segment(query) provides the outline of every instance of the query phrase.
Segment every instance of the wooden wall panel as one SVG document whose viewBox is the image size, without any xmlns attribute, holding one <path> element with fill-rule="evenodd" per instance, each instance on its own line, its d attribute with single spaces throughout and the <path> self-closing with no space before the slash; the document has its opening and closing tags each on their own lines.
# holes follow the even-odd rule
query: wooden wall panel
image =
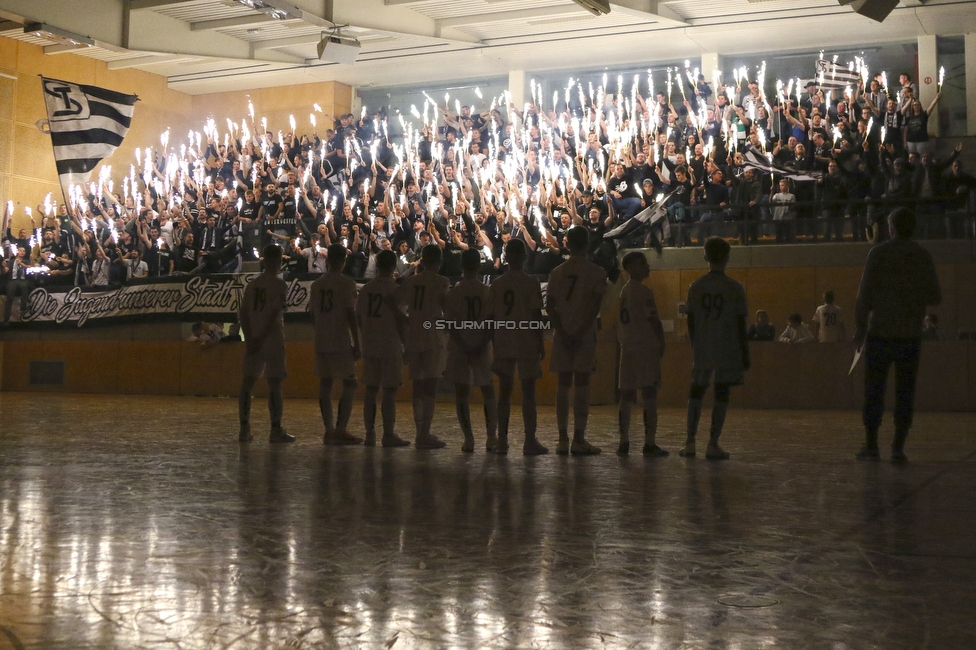
<svg viewBox="0 0 976 650">
<path fill-rule="evenodd" d="M 292 341 L 287 344 L 287 367 L 289 375 L 283 384 L 283 395 L 290 398 L 318 399 L 319 382 L 315 374 L 315 362 L 314 341 Z"/>
<path fill-rule="evenodd" d="M 658 391 L 658 401 L 660 406 L 675 407 L 682 407 L 687 405 L 691 375 L 692 355 L 691 347 L 687 341 L 670 343 L 666 348 L 662 362 L 662 381 Z"/>
<path fill-rule="evenodd" d="M 939 325 L 944 334 L 958 332 L 958 307 L 957 303 L 958 289 L 956 285 L 957 273 L 954 265 L 940 265 L 936 267 L 942 294 L 942 300 L 940 305 L 926 309 L 930 313 L 935 313 L 939 319 Z M 953 334 L 950 338 L 957 338 Z"/>
<path fill-rule="evenodd" d="M 188 342 L 48 341 L 20 340 L 3 342 L 2 355 L 3 391 L 49 390 L 85 393 L 112 393 L 168 395 L 236 396 L 240 383 L 243 345 L 225 344 L 205 347 Z M 752 343 L 752 369 L 746 373 L 745 385 L 734 388 L 733 403 L 739 408 L 804 409 L 861 409 L 863 390 L 863 361 L 851 377 L 847 373 L 853 353 L 848 344 L 812 344 L 795 348 L 776 343 Z M 918 410 L 972 410 L 976 404 L 976 343 L 950 341 L 924 344 L 917 402 Z M 683 341 L 669 345 L 662 364 L 662 385 L 659 392 L 660 406 L 683 408 L 687 403 L 692 357 L 691 347 Z M 288 347 L 289 372 L 285 395 L 289 398 L 317 398 L 318 386 L 308 342 L 289 342 Z M 64 360 L 66 364 L 66 387 L 53 389 L 27 386 L 30 360 Z M 601 355 L 598 373 L 593 376 L 592 404 L 615 403 L 616 363 Z M 548 349 L 545 376 L 536 384 L 539 404 L 554 404 L 557 384 L 556 376 L 548 371 Z M 410 379 L 405 369 L 404 384 L 398 394 L 399 401 L 410 402 Z M 889 378 L 886 402 L 889 412 L 894 403 L 894 372 Z M 453 399 L 452 387 L 444 385 L 438 397 L 445 402 Z M 265 381 L 259 381 L 254 394 L 257 399 L 266 396 Z M 521 404 L 520 387 L 516 381 L 513 404 Z M 364 387 L 360 384 L 356 397 L 361 398 Z M 481 401 L 475 390 L 473 402 Z M 706 407 L 713 398 L 709 390 Z"/>
<path fill-rule="evenodd" d="M 245 345 L 241 343 L 228 343 L 218 344 L 221 349 L 220 368 L 220 380 L 219 389 L 221 395 L 236 396 L 239 391 L 242 379 L 242 368 Z"/>
<path fill-rule="evenodd" d="M 956 265 L 954 270 L 955 282 L 956 325 L 959 330 L 976 331 L 976 265 Z M 945 329 L 943 324 L 943 333 L 946 338 L 956 339 L 957 331 Z"/>
<path fill-rule="evenodd" d="M 763 408 L 767 372 L 766 357 L 775 349 L 776 344 L 769 342 L 759 342 L 750 345 L 750 352 L 751 368 L 745 373 L 743 385 L 733 389 L 732 403 L 742 408 Z"/>
<path fill-rule="evenodd" d="M 755 312 L 761 309 L 767 312 L 778 334 L 785 329 L 789 314 L 800 313 L 806 323 L 815 309 L 821 302 L 821 296 L 817 295 L 816 280 L 816 270 L 812 267 L 805 268 L 748 268 L 748 278 L 744 285 L 746 290 L 750 317 L 748 322 L 753 322 Z"/>
<path fill-rule="evenodd" d="M 591 378 L 591 404 L 614 404 L 617 400 L 616 388 L 617 384 L 618 349 L 616 327 L 614 327 L 606 336 L 602 336 L 598 342 L 597 351 L 597 368 Z"/>
<path fill-rule="evenodd" d="M 163 395 L 180 395 L 181 357 L 181 343 L 174 341 L 120 341 L 118 345 L 119 355 L 117 387 L 119 393 L 128 394 Z"/>
<path fill-rule="evenodd" d="M 268 88 L 192 96 L 192 112 L 201 119 L 212 117 L 222 125 L 227 117 L 238 123 L 248 118 L 248 101 L 252 101 L 255 111 L 255 126 L 260 131 L 262 117 L 267 118 L 269 129 L 276 133 L 280 129 L 283 133 L 289 130 L 289 115 L 294 116 L 299 133 L 311 133 L 316 130 L 322 136 L 334 121 L 325 114 L 337 115 L 348 112 L 352 98 L 352 88 L 337 82 L 321 82 L 288 87 L 288 92 L 282 92 L 282 88 Z M 309 115 L 313 112 L 313 104 L 318 104 L 324 112 L 316 114 L 317 126 L 312 128 Z"/>
<path fill-rule="evenodd" d="M 204 346 L 197 342 L 182 342 L 180 353 L 180 395 L 213 396 L 221 394 L 222 378 L 222 365 L 223 347 L 219 345 Z"/>
<path fill-rule="evenodd" d="M 27 371 L 29 359 L 33 349 L 30 341 L 20 341 L 14 342 L 4 341 L 4 354 L 2 370 L 2 390 L 7 391 L 29 391 Z"/>
<path fill-rule="evenodd" d="M 94 341 L 82 346 L 64 342 L 44 342 L 43 351 L 47 358 L 64 358 L 66 363 L 65 371 L 66 379 L 65 391 L 83 393 L 118 393 L 118 378 L 119 346 L 117 341 Z"/>
<path fill-rule="evenodd" d="M 967 374 L 968 394 L 966 398 L 966 410 L 971 410 L 976 408 L 976 341 L 968 341 L 968 365 Z"/>
<path fill-rule="evenodd" d="M 970 410 L 976 407 L 976 403 L 969 401 L 969 365 L 968 361 L 969 344 L 965 342 L 923 342 L 918 378 L 916 400 L 916 409 L 927 411 L 953 411 L 966 409 L 967 403 Z"/>
<path fill-rule="evenodd" d="M 685 299 L 687 292 L 687 287 L 683 295 L 681 291 L 681 272 L 674 270 L 656 270 L 651 272 L 650 276 L 645 282 L 654 292 L 660 316 L 664 320 L 674 320 L 678 319 L 677 304 Z"/>
<path fill-rule="evenodd" d="M 757 360 L 762 377 L 762 391 L 760 407 L 770 409 L 849 409 L 853 407 L 852 380 L 847 374 L 852 357 L 851 348 L 844 344 L 812 344 L 797 346 L 776 343 L 763 346 L 753 346 L 753 350 L 763 350 L 753 363 L 755 368 Z"/>
</svg>

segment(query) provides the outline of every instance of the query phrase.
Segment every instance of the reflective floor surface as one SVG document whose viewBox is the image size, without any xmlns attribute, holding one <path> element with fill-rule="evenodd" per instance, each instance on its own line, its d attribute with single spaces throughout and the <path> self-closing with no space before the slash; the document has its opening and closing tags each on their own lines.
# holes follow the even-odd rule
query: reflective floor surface
<svg viewBox="0 0 976 650">
<path fill-rule="evenodd" d="M 236 402 L 226 399 L 24 395 L 0 394 L 0 649 L 15 648 L 829 648 L 976 648 L 976 414 L 920 414 L 908 448 L 908 466 L 854 461 L 860 433 L 857 413 L 741 411 L 731 409 L 723 445 L 733 454 L 729 462 L 615 456 L 616 412 L 607 406 L 592 409 L 592 438 L 606 453 L 592 458 L 496 456 L 462 453 L 452 405 L 439 405 L 434 429 L 452 445 L 443 451 L 323 448 L 315 402 L 286 401 L 285 425 L 300 438 L 293 446 L 269 446 L 263 426 L 249 446 L 236 443 Z M 662 412 L 660 442 L 675 453 L 682 437 L 683 412 Z M 555 443 L 552 408 L 540 412 L 543 441 Z M 399 405 L 405 433 L 412 422 L 408 404 Z"/>
</svg>

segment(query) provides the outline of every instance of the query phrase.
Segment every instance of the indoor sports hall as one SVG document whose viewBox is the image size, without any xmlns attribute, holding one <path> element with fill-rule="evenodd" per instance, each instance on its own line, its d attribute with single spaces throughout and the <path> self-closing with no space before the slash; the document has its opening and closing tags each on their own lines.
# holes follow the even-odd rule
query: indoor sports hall
<svg viewBox="0 0 976 650">
<path fill-rule="evenodd" d="M 976 507 L 976 1 L 953 0 L 0 0 L 0 305 L 0 650 L 102 648 L 419 648 L 960 649 L 976 647 Z"/>
</svg>

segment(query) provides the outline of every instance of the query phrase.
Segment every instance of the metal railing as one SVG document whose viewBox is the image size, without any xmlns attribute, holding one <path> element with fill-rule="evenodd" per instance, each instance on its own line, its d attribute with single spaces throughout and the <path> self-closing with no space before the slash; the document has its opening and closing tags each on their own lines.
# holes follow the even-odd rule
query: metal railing
<svg viewBox="0 0 976 650">
<path fill-rule="evenodd" d="M 777 204 L 765 196 L 757 204 L 731 203 L 722 208 L 702 205 L 685 206 L 683 220 L 670 215 L 663 239 L 664 246 L 676 247 L 699 245 L 710 235 L 738 241 L 743 245 L 764 245 L 784 243 L 851 242 L 879 242 L 888 238 L 887 215 L 896 208 L 907 207 L 916 213 L 915 239 L 932 240 L 947 239 L 976 240 L 976 192 L 971 192 L 962 208 L 956 202 L 943 199 L 852 199 L 834 200 L 816 199 Z M 642 247 L 646 242 L 648 228 L 641 228 L 620 244 L 625 248 Z M 785 208 L 787 213 L 783 219 L 774 218 L 777 208 Z"/>
</svg>

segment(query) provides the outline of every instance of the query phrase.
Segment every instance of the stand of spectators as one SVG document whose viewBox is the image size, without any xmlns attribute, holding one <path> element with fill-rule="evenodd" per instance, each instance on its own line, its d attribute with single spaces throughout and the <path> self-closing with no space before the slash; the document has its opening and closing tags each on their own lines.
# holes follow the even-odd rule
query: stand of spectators
<svg viewBox="0 0 976 650">
<path fill-rule="evenodd" d="M 712 88 L 704 79 L 669 71 L 668 90 L 645 97 L 640 89 L 572 86 L 551 106 L 540 95 L 519 108 L 506 93 L 479 108 L 424 99 L 424 111 L 391 117 L 404 127 L 404 135 L 391 137 L 386 112 L 339 115 L 322 135 L 257 129 L 253 116 L 220 132 L 214 120 L 183 145 L 140 150 L 138 173 L 112 180 L 106 167 L 93 184 L 71 187 L 67 205 L 47 200 L 36 209 L 42 221 L 14 234 L 9 227 L 14 203 L 9 201 L 2 230 L 7 294 L 14 299 L 36 283 L 100 289 L 162 276 L 238 272 L 268 242 L 282 247 L 285 274 L 323 273 L 328 245 L 339 242 L 348 250 L 344 273 L 364 280 L 375 274 L 375 255 L 384 249 L 397 252 L 399 278 L 415 272 L 419 248 L 431 241 L 443 250 L 443 275 L 460 276 L 460 255 L 471 248 L 481 253 L 483 273 L 496 274 L 507 268 L 503 247 L 510 239 L 521 239 L 530 251 L 525 270 L 543 276 L 569 257 L 564 233 L 575 224 L 590 230 L 589 258 L 616 278 L 618 244 L 603 235 L 661 200 L 668 214 L 655 233 L 638 227 L 620 245 L 690 245 L 693 234 L 735 236 L 747 244 L 775 234 L 775 241 L 885 239 L 879 216 L 902 204 L 916 208 L 922 237 L 963 237 L 967 221 L 958 217 L 976 184 L 957 159 L 961 146 L 943 161 L 932 157 L 926 123 L 940 96 L 923 108 L 907 75 L 901 88 L 883 88 L 881 74 L 843 92 L 811 83 L 774 92 L 760 75 L 735 75 L 736 82 Z"/>
</svg>

